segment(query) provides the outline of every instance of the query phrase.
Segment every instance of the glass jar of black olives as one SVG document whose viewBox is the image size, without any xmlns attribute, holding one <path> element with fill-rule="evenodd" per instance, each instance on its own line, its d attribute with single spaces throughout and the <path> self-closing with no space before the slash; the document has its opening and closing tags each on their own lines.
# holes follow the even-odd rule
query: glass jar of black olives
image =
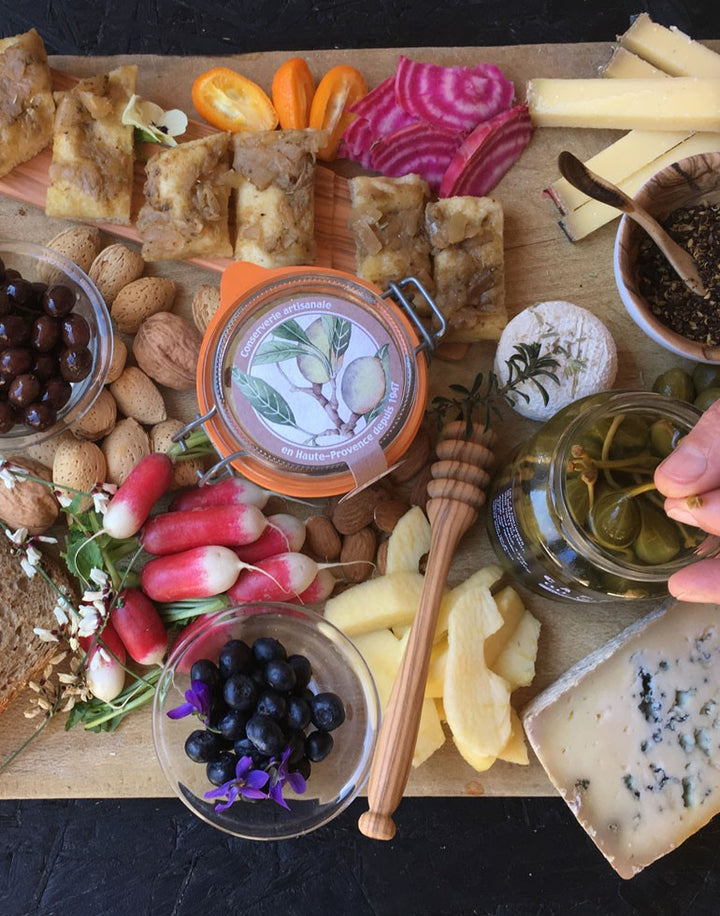
<svg viewBox="0 0 720 916">
<path fill-rule="evenodd" d="M 57 434 L 77 422 L 92 405 L 106 380 L 112 355 L 112 329 L 108 310 L 97 288 L 75 264 L 52 250 L 27 242 L 0 242 L 0 448 L 3 452 L 24 449 Z"/>
<path fill-rule="evenodd" d="M 590 396 L 565 407 L 514 453 L 490 485 L 487 516 L 490 539 L 500 559 L 521 582 L 535 591 L 571 600 L 590 602 L 605 598 L 642 599 L 666 595 L 670 573 L 694 560 L 701 545 L 709 546 L 705 533 L 670 520 L 663 511 L 663 497 L 653 488 L 653 470 L 695 423 L 701 413 L 691 405 L 647 391 L 609 391 Z"/>
</svg>

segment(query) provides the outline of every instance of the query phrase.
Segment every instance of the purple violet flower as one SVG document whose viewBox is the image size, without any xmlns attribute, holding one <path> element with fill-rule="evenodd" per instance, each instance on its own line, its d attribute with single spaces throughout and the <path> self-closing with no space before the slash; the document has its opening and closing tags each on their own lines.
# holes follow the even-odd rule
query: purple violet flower
<svg viewBox="0 0 720 916">
<path fill-rule="evenodd" d="M 270 768 L 274 770 L 268 790 L 268 797 L 284 808 L 290 809 L 283 796 L 283 788 L 287 783 L 295 794 L 303 794 L 306 790 L 306 780 L 299 772 L 289 772 L 288 762 L 292 749 L 289 745 L 283 753 L 281 761 Z"/>
<path fill-rule="evenodd" d="M 167 716 L 172 719 L 178 719 L 195 713 L 204 722 L 206 722 L 210 712 L 211 696 L 211 690 L 208 684 L 199 680 L 191 680 L 191 688 L 185 691 L 185 696 L 186 702 L 175 708 L 168 711 Z"/>
<path fill-rule="evenodd" d="M 240 797 L 252 799 L 264 799 L 269 796 L 262 789 L 270 779 L 269 774 L 262 770 L 253 769 L 253 759 L 249 756 L 242 756 L 237 764 L 235 778 L 214 789 L 204 793 L 205 798 L 217 798 L 223 796 L 227 796 L 226 800 L 215 805 L 215 812 L 225 811 Z"/>
</svg>

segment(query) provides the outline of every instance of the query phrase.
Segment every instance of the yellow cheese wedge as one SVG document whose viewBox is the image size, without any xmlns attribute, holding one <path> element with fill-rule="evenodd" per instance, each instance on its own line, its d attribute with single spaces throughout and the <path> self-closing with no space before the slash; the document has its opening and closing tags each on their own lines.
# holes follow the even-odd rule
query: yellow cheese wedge
<svg viewBox="0 0 720 916">
<path fill-rule="evenodd" d="M 647 61 L 622 46 L 617 46 L 608 62 L 600 71 L 600 76 L 607 78 L 669 78 L 670 74 L 659 68 L 654 66 Z M 699 74 L 690 73 L 686 75 L 695 76 Z"/>
<path fill-rule="evenodd" d="M 632 25 L 619 39 L 621 46 L 661 69 L 672 76 L 692 76 L 714 78 L 720 78 L 720 55 L 692 39 L 675 27 L 668 28 L 652 21 L 646 12 L 637 16 Z"/>
<path fill-rule="evenodd" d="M 710 133 L 702 132 L 691 135 L 684 141 L 650 162 L 626 179 L 614 182 L 631 197 L 635 195 L 646 181 L 662 168 L 688 156 L 704 153 L 720 151 L 720 133 Z M 618 211 L 600 202 L 588 199 L 588 202 L 566 215 L 560 220 L 560 224 L 570 241 L 577 241 L 619 216 Z"/>
<path fill-rule="evenodd" d="M 532 122 L 539 127 L 561 127 L 660 130 L 720 131 L 720 79 L 701 79 L 684 77 L 669 80 L 645 79 L 533 79 L 528 82 L 527 100 Z"/>
</svg>

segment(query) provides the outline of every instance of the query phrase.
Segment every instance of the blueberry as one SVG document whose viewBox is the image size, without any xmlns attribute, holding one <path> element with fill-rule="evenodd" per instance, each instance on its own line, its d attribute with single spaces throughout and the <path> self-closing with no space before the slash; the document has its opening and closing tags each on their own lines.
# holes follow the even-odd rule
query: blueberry
<svg viewBox="0 0 720 916">
<path fill-rule="evenodd" d="M 220 651 L 218 663 L 219 670 L 222 677 L 226 679 L 232 675 L 238 673 L 248 673 L 252 660 L 252 653 L 250 648 L 243 640 L 235 639 L 228 642 L 224 645 Z"/>
<path fill-rule="evenodd" d="M 185 741 L 185 751 L 188 757 L 194 761 L 203 763 L 215 759 L 221 749 L 219 736 L 212 732 L 203 729 L 199 729 L 192 732 Z"/>
<path fill-rule="evenodd" d="M 269 756 L 260 752 L 248 737 L 244 737 L 234 742 L 234 750 L 238 757 L 250 756 L 252 760 L 254 768 L 263 768 L 271 761 Z"/>
<path fill-rule="evenodd" d="M 244 674 L 238 673 L 231 675 L 225 682 L 223 690 L 223 694 L 226 704 L 234 709 L 245 710 L 249 710 L 253 709 L 256 703 L 258 693 L 256 684 L 251 678 Z"/>
<path fill-rule="evenodd" d="M 261 753 L 271 756 L 279 756 L 282 752 L 285 744 L 285 740 L 282 729 L 276 721 L 264 715 L 253 715 L 246 725 L 246 732 L 247 736 Z"/>
<path fill-rule="evenodd" d="M 308 685 L 312 677 L 312 668 L 310 663 L 306 656 L 295 654 L 288 657 L 287 662 L 293 669 L 295 673 L 296 681 L 295 691 L 299 691 Z"/>
<path fill-rule="evenodd" d="M 253 655 L 258 662 L 265 663 L 276 659 L 287 660 L 287 653 L 284 646 L 277 640 L 271 637 L 260 637 L 254 641 L 252 648 Z"/>
<path fill-rule="evenodd" d="M 215 760 L 208 762 L 206 766 L 206 774 L 209 781 L 215 786 L 219 786 L 235 778 L 238 759 L 236 755 L 230 751 L 222 751 Z"/>
<path fill-rule="evenodd" d="M 306 781 L 309 779 L 311 772 L 311 765 L 307 757 L 303 757 L 300 761 L 291 767 L 291 771 L 299 773 Z"/>
<path fill-rule="evenodd" d="M 267 662 L 264 669 L 264 673 L 267 684 L 277 690 L 284 692 L 289 692 L 294 688 L 296 681 L 295 671 L 286 660 L 274 659 Z"/>
<path fill-rule="evenodd" d="M 293 766 L 299 762 L 306 755 L 305 742 L 305 736 L 303 732 L 299 730 L 292 730 L 288 737 L 287 744 L 290 748 L 290 754 L 288 760 L 289 765 Z"/>
<path fill-rule="evenodd" d="M 220 686 L 221 680 L 219 669 L 215 663 L 208 659 L 199 659 L 193 663 L 190 672 L 191 681 L 201 681 L 206 684 L 213 690 Z"/>
<path fill-rule="evenodd" d="M 334 743 L 332 736 L 327 731 L 316 731 L 308 735 L 305 741 L 305 752 L 309 761 L 314 762 L 318 762 L 326 758 L 332 750 Z"/>
<path fill-rule="evenodd" d="M 311 703 L 312 721 L 316 728 L 328 732 L 340 726 L 345 721 L 345 709 L 342 700 L 333 692 L 315 694 Z"/>
<path fill-rule="evenodd" d="M 245 728 L 249 717 L 247 711 L 236 709 L 231 709 L 220 718 L 217 725 L 218 730 L 223 737 L 233 742 L 245 736 Z"/>
<path fill-rule="evenodd" d="M 311 718 L 311 708 L 309 703 L 302 697 L 290 696 L 287 701 L 287 722 L 290 727 L 296 729 L 303 730 L 310 724 Z"/>
<path fill-rule="evenodd" d="M 265 715 L 276 720 L 282 720 L 286 716 L 287 710 L 287 703 L 284 697 L 279 693 L 273 690 L 267 690 L 260 695 L 257 703 L 256 712 L 261 715 Z"/>
</svg>

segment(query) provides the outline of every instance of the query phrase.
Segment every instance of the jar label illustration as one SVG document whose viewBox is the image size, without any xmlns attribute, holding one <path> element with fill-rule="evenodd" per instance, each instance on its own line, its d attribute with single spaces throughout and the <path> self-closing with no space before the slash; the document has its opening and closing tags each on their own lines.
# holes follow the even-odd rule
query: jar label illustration
<svg viewBox="0 0 720 916">
<path fill-rule="evenodd" d="M 365 482 L 387 469 L 381 443 L 396 421 L 404 387 L 404 371 L 400 353 L 382 324 L 368 312 L 362 312 L 340 299 L 330 296 L 311 299 L 302 297 L 278 304 L 245 326 L 229 350 L 224 372 L 228 405 L 241 426 L 260 449 L 287 465 L 313 469 L 347 465 L 358 482 Z"/>
</svg>

